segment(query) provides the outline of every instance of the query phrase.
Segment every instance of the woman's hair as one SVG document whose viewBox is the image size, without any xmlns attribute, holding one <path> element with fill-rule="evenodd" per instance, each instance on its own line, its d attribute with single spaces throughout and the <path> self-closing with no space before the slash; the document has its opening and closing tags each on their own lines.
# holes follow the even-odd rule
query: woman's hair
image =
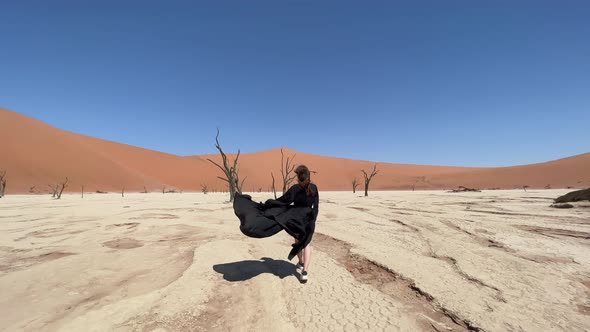
<svg viewBox="0 0 590 332">
<path fill-rule="evenodd" d="M 297 174 L 298 183 L 306 190 L 308 196 L 312 196 L 316 194 L 315 193 L 311 187 L 310 184 L 311 183 L 310 176 L 310 172 L 308 168 L 304 165 L 301 165 L 296 168 L 294 172 Z"/>
</svg>

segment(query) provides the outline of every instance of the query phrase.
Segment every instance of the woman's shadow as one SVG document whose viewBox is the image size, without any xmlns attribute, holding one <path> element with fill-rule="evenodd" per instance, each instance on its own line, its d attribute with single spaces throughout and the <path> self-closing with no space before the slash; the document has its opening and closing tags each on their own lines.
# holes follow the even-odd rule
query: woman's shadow
<svg viewBox="0 0 590 332">
<path fill-rule="evenodd" d="M 259 260 L 248 260 L 214 265 L 213 270 L 223 275 L 224 279 L 231 282 L 245 281 L 264 273 L 271 273 L 282 279 L 289 276 L 296 276 L 296 266 L 289 262 L 282 260 L 276 260 L 266 257 L 264 257 Z"/>
</svg>

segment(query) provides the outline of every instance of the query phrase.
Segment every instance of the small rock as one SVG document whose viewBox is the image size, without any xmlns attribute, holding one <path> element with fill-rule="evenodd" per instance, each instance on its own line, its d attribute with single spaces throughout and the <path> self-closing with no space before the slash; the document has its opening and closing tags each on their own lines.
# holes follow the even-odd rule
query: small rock
<svg viewBox="0 0 590 332">
<path fill-rule="evenodd" d="M 563 208 L 561 209 L 568 208 L 573 208 L 574 206 L 574 205 L 567 203 L 555 203 L 557 204 L 552 204 L 551 207 L 556 208 Z"/>
</svg>

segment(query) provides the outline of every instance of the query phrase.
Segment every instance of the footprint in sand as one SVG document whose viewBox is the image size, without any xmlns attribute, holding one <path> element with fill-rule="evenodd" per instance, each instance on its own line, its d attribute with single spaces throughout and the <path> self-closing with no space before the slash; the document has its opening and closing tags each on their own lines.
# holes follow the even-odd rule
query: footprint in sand
<svg viewBox="0 0 590 332">
<path fill-rule="evenodd" d="M 117 249 L 131 249 L 140 247 L 144 246 L 142 242 L 135 239 L 129 238 L 120 238 L 122 239 L 117 239 L 101 243 L 108 248 Z"/>
</svg>

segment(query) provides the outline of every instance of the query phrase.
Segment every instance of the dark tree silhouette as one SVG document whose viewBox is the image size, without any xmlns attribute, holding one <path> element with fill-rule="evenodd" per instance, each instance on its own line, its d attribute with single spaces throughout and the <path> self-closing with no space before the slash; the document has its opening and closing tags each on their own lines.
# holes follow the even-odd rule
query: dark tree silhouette
<svg viewBox="0 0 590 332">
<path fill-rule="evenodd" d="M 363 196 L 368 196 L 368 191 L 370 182 L 374 176 L 378 173 L 378 172 L 377 168 L 376 170 L 377 164 L 375 163 L 374 167 L 369 176 L 366 171 L 363 169 L 362 171 L 364 176 L 365 182 L 365 195 Z"/>
<path fill-rule="evenodd" d="M 354 193 L 356 193 L 356 189 L 358 186 L 358 182 L 356 176 L 352 181 L 353 194 Z"/>
<path fill-rule="evenodd" d="M 59 184 L 55 187 L 59 188 L 59 192 L 57 194 L 56 199 L 61 199 L 62 194 L 64 190 L 67 186 L 68 182 L 68 178 L 66 177 L 64 181 L 60 184 Z"/>
<path fill-rule="evenodd" d="M 219 135 L 219 129 L 217 129 L 216 142 L 215 146 L 220 153 L 223 161 L 223 166 L 208 158 L 207 160 L 214 164 L 216 166 L 224 173 L 225 177 L 217 177 L 220 179 L 227 182 L 230 195 L 230 202 L 233 202 L 233 199 L 236 192 L 241 194 L 243 184 L 246 179 L 246 176 L 240 183 L 238 172 L 238 161 L 240 154 L 240 149 L 238 152 L 232 166 L 229 165 L 227 156 L 223 151 L 221 147 L 218 139 Z"/>
<path fill-rule="evenodd" d="M 55 184 L 55 185 L 48 184 L 49 188 L 50 187 L 52 195 L 53 198 L 57 197 L 58 192 L 59 188 L 59 184 Z"/>
<path fill-rule="evenodd" d="M 274 175 L 271 171 L 272 183 L 272 191 L 274 195 L 274 198 L 277 199 L 275 183 L 275 180 Z"/>
<path fill-rule="evenodd" d="M 1 198 L 5 196 L 6 184 L 6 171 L 2 171 L 1 173 L 0 171 L 0 198 Z"/>
<path fill-rule="evenodd" d="M 290 185 L 293 181 L 297 175 L 291 175 L 295 169 L 295 165 L 293 163 L 294 157 L 295 159 L 295 154 L 290 157 L 285 158 L 283 148 L 281 148 L 281 173 L 283 181 L 283 186 L 282 190 L 283 194 L 286 192 Z"/>
</svg>

